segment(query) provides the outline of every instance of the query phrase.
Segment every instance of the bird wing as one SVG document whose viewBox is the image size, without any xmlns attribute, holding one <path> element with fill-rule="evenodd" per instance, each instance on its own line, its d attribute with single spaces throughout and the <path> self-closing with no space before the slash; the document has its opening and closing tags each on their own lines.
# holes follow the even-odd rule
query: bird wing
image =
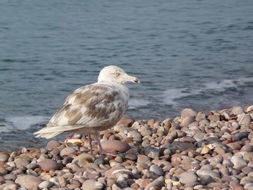
<svg viewBox="0 0 253 190">
<path fill-rule="evenodd" d="M 127 106 L 128 97 L 128 93 L 113 86 L 114 85 L 102 84 L 95 83 L 90 85 L 84 86 L 76 90 L 66 98 L 65 102 L 62 107 L 58 110 L 50 120 L 47 127 L 37 132 L 36 134 L 45 133 L 65 131 L 69 131 L 85 127 L 89 127 L 90 128 L 94 127 L 109 126 L 113 126 L 121 117 L 126 110 Z"/>
</svg>

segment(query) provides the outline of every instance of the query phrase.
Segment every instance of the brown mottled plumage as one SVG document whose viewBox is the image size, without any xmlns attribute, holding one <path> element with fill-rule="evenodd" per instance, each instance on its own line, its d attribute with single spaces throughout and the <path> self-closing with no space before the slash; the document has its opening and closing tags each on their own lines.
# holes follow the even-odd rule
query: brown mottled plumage
<svg viewBox="0 0 253 190">
<path fill-rule="evenodd" d="M 130 81 L 136 83 L 140 81 L 135 77 L 130 76 L 125 73 L 122 69 L 116 66 L 108 66 L 101 70 L 98 78 L 98 82 L 89 85 L 83 86 L 77 89 L 71 94 L 67 97 L 63 105 L 53 116 L 50 120 L 46 127 L 42 129 L 35 133 L 36 137 L 51 138 L 64 132 L 70 132 L 86 134 L 96 134 L 98 131 L 105 130 L 114 126 L 120 119 L 126 110 L 127 109 L 128 99 L 129 98 L 128 89 L 123 83 Z"/>
</svg>

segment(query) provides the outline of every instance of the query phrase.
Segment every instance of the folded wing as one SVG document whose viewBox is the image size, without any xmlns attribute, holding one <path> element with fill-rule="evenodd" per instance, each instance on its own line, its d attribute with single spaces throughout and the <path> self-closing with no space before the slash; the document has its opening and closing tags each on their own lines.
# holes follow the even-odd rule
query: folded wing
<svg viewBox="0 0 253 190">
<path fill-rule="evenodd" d="M 120 89 L 111 85 L 105 84 L 103 85 L 96 83 L 90 85 L 84 86 L 74 91 L 74 93 L 70 95 L 66 98 L 65 102 L 62 107 L 58 110 L 50 120 L 46 127 L 35 133 L 36 137 L 41 137 L 50 138 L 59 134 L 66 131 L 70 131 L 82 128 L 91 128 L 104 126 L 105 127 L 114 126 L 121 117 L 127 108 L 128 94 L 127 92 L 119 90 Z"/>
</svg>

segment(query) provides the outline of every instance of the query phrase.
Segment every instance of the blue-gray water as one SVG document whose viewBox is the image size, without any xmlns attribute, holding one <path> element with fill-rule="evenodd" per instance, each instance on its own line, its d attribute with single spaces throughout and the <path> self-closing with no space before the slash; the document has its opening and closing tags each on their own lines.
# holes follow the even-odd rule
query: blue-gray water
<svg viewBox="0 0 253 190">
<path fill-rule="evenodd" d="M 177 115 L 182 108 L 189 107 L 205 112 L 215 109 L 230 107 L 234 105 L 244 105 L 253 104 L 253 0 L 208 0 L 129 0 L 125 1 L 115 0 L 21 0 L 0 0 L 0 141 L 2 150 L 10 150 L 22 146 L 39 146 L 42 141 L 33 139 L 32 133 L 40 127 L 37 123 L 45 122 L 63 102 L 65 97 L 75 89 L 82 85 L 96 81 L 98 71 L 103 67 L 110 64 L 119 65 L 131 74 L 138 76 L 143 82 L 139 85 L 130 85 L 131 95 L 129 114 L 138 119 L 146 119 L 150 118 L 163 119 Z"/>
</svg>

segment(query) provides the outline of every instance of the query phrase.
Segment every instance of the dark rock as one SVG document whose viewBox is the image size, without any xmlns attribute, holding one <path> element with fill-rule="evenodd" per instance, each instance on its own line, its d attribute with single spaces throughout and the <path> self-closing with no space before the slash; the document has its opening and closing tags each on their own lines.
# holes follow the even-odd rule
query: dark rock
<svg viewBox="0 0 253 190">
<path fill-rule="evenodd" d="M 232 138 L 233 141 L 239 141 L 245 138 L 248 138 L 249 132 L 245 131 L 244 132 L 240 132 L 234 135 Z"/>
</svg>

